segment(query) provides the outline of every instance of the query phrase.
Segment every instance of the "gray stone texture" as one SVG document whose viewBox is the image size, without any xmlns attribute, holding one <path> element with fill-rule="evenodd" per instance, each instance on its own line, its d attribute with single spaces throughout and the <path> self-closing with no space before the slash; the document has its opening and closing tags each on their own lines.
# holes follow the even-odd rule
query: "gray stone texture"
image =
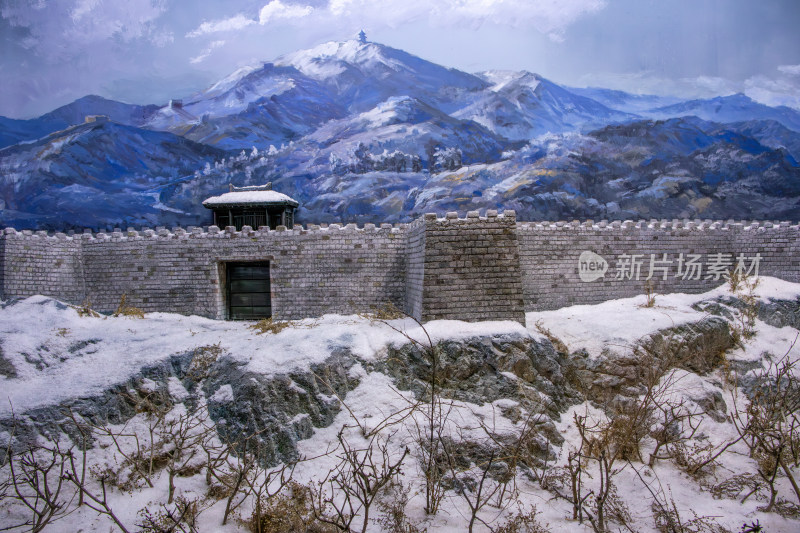
<svg viewBox="0 0 800 533">
<path fill-rule="evenodd" d="M 517 224 L 519 238 L 526 311 L 557 309 L 569 305 L 598 303 L 610 299 L 634 296 L 645 293 L 651 257 L 667 270 L 655 269 L 650 280 L 654 293 L 684 292 L 695 293 L 707 291 L 726 281 L 709 273 L 707 267 L 717 254 L 729 257 L 735 267 L 739 254 L 745 255 L 747 268 L 756 254 L 761 254 L 759 274 L 777 277 L 791 282 L 800 282 L 800 226 L 765 222 L 729 223 L 706 221 L 655 221 L 635 223 L 629 221 L 621 223 L 560 223 L 542 222 Z M 610 268 L 603 277 L 590 283 L 581 281 L 578 271 L 578 259 L 583 251 L 592 251 L 607 260 Z M 699 279 L 684 279 L 678 272 L 678 259 L 681 253 L 687 259 L 689 254 L 700 255 L 703 269 Z M 617 279 L 619 260 L 623 254 L 641 256 L 641 271 L 639 277 Z M 660 263 L 664 253 L 672 264 Z"/>
<path fill-rule="evenodd" d="M 278 319 L 314 317 L 329 313 L 364 312 L 391 303 L 418 319 L 509 320 L 524 322 L 524 311 L 554 309 L 573 304 L 588 304 L 645 293 L 651 258 L 672 261 L 650 277 L 654 292 L 702 292 L 725 282 L 708 274 L 707 267 L 715 254 L 726 254 L 734 266 L 740 253 L 749 259 L 760 253 L 759 273 L 800 283 L 800 226 L 787 223 L 687 221 L 593 222 L 517 222 L 514 213 L 489 211 L 482 217 L 475 211 L 460 219 L 454 212 L 440 218 L 431 213 L 409 224 L 356 227 L 352 224 L 253 231 L 247 227 L 238 232 L 231 228 L 147 229 L 68 235 L 6 229 L 0 234 L 0 298 L 9 299 L 41 294 L 79 305 L 87 299 L 95 309 L 106 312 L 115 311 L 124 293 L 128 304 L 149 311 L 166 311 L 226 319 L 225 263 L 235 261 L 270 261 L 273 315 Z M 602 278 L 587 283 L 579 278 L 578 259 L 583 251 L 592 251 L 608 261 L 608 270 Z M 678 255 L 699 254 L 704 269 L 699 279 L 684 279 L 678 272 Z M 622 255 L 640 255 L 640 275 L 617 279 Z"/>
<path fill-rule="evenodd" d="M 422 316 L 425 320 L 442 319 L 454 319 L 471 321 L 490 320 L 513 320 L 525 323 L 520 259 L 514 211 L 508 211 L 501 215 L 489 210 L 486 217 L 471 216 L 461 219 L 454 213 L 450 213 L 443 219 L 426 216 L 424 220 L 425 228 Z"/>
</svg>

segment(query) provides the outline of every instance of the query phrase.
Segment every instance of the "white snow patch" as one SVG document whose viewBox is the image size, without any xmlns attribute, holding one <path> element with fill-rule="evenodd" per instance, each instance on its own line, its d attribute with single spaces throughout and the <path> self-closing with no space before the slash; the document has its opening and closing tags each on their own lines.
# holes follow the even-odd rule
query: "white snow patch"
<svg viewBox="0 0 800 533">
<path fill-rule="evenodd" d="M 694 303 L 722 296 L 731 296 L 728 284 L 723 284 L 713 290 L 698 294 L 675 293 L 665 295 L 657 294 L 654 307 L 645 307 L 646 295 L 609 301 L 592 305 L 577 305 L 552 311 L 530 312 L 525 315 L 529 329 L 534 330 L 539 322 L 554 335 L 564 342 L 571 351 L 586 349 L 591 356 L 598 356 L 606 346 L 621 352 L 633 347 L 636 341 L 659 330 L 670 328 L 702 319 L 706 314 L 691 307 Z M 783 299 L 793 299 L 800 296 L 800 284 L 762 276 L 756 289 L 756 295 L 763 300 L 770 298 Z"/>
<path fill-rule="evenodd" d="M 224 384 L 213 394 L 210 400 L 217 403 L 229 403 L 234 400 L 234 396 L 232 386 L 229 384 Z"/>
<path fill-rule="evenodd" d="M 181 402 L 188 398 L 190 395 L 179 379 L 173 376 L 168 379 L 167 385 L 170 396 L 179 402 Z"/>
</svg>

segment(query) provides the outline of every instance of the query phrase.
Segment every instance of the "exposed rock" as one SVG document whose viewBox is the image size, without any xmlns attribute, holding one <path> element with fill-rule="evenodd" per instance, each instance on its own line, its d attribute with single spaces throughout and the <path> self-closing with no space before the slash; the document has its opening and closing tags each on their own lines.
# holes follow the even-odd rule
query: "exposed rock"
<svg viewBox="0 0 800 533">
<path fill-rule="evenodd" d="M 345 350 L 335 353 L 327 361 L 306 371 L 267 376 L 247 371 L 242 364 L 223 356 L 211 364 L 200 378 L 192 373 L 192 362 L 199 350 L 193 350 L 187 353 L 175 355 L 156 365 L 145 367 L 136 375 L 96 396 L 72 399 L 59 405 L 33 409 L 16 418 L 0 420 L 0 434 L 13 435 L 12 450 L 23 451 L 40 436 L 53 440 L 66 433 L 76 445 L 82 445 L 84 438 L 69 415 L 70 411 L 91 424 L 121 424 L 135 416 L 137 398 L 157 396 L 169 401 L 169 380 L 176 377 L 190 394 L 186 401 L 191 406 L 195 405 L 200 392 L 198 385 L 202 382 L 202 390 L 208 397 L 209 413 L 222 437 L 236 444 L 249 436 L 255 436 L 261 458 L 267 465 L 296 458 L 296 442 L 311 435 L 313 426 L 321 427 L 331 424 L 340 407 L 336 396 L 342 397 L 359 382 L 347 373 L 357 360 Z M 230 385 L 233 401 L 224 401 L 223 396 L 214 394 L 224 385 Z M 92 438 L 88 438 L 85 445 L 93 446 Z"/>
<path fill-rule="evenodd" d="M 203 389 L 209 399 L 209 412 L 217 424 L 217 429 L 221 437 L 235 444 L 254 434 L 259 444 L 259 456 L 268 465 L 297 458 L 296 442 L 311 436 L 314 427 L 324 427 L 330 425 L 341 407 L 338 398 L 343 398 L 349 390 L 358 385 L 358 379 L 349 375 L 349 370 L 358 361 L 346 350 L 337 351 L 322 364 L 312 366 L 310 370 L 267 376 L 247 371 L 243 366 L 225 358 L 217 363 L 204 383 Z M 220 400 L 215 393 L 226 384 L 232 389 L 232 401 Z"/>
<path fill-rule="evenodd" d="M 771 326 L 780 328 L 788 326 L 800 330 L 800 298 L 792 300 L 777 299 L 769 298 L 767 302 L 758 300 L 756 314 L 757 318 Z M 735 318 L 734 311 L 742 311 L 749 304 L 740 298 L 731 295 L 718 297 L 712 300 L 706 300 L 699 302 L 692 307 L 695 309 L 731 320 Z"/>
<path fill-rule="evenodd" d="M 0 346 L 0 375 L 4 376 L 7 378 L 13 378 L 17 377 L 17 371 L 12 362 L 5 358 L 2 350 L 2 346 Z"/>
<path fill-rule="evenodd" d="M 68 435 L 73 442 L 80 446 L 84 444 L 84 438 L 70 416 L 70 411 L 80 420 L 81 418 L 92 424 L 121 424 L 136 415 L 135 398 L 146 392 L 160 391 L 166 394 L 168 379 L 173 376 L 180 377 L 185 375 L 192 359 L 192 352 L 172 356 L 158 364 L 146 367 L 126 381 L 110 388 L 95 396 L 75 398 L 57 405 L 32 409 L 13 418 L 0 419 L 0 433 L 4 432 L 13 437 L 11 444 L 12 451 L 23 451 L 40 436 L 56 441 L 62 433 Z M 158 388 L 148 391 L 143 390 L 143 382 L 156 384 Z M 88 434 L 85 445 L 92 446 L 93 440 Z"/>
<path fill-rule="evenodd" d="M 634 349 L 621 353 L 606 347 L 601 354 L 591 357 L 586 352 L 577 352 L 570 355 L 568 365 L 565 369 L 571 377 L 573 386 L 584 394 L 587 399 L 610 407 L 612 403 L 620 404 L 620 397 L 635 397 L 645 392 L 645 385 L 670 368 L 680 368 L 696 373 L 705 374 L 720 366 L 724 360 L 724 352 L 735 345 L 727 320 L 711 316 L 695 322 L 659 331 L 643 338 Z"/>
<path fill-rule="evenodd" d="M 529 413 L 544 414 L 530 443 L 529 456 L 545 461 L 563 441 L 553 422 L 570 406 L 587 399 L 618 414 L 645 389 L 643 384 L 670 368 L 680 368 L 703 375 L 721 366 L 724 352 L 735 345 L 728 322 L 723 317 L 734 308 L 734 300 L 706 301 L 704 310 L 714 316 L 660 331 L 641 339 L 635 348 L 621 353 L 607 347 L 600 355 L 579 351 L 569 354 L 558 351 L 551 340 L 515 334 L 442 341 L 429 351 L 412 344 L 388 348 L 385 356 L 370 362 L 359 361 L 346 347 L 335 350 L 325 362 L 306 369 L 265 376 L 248 370 L 246 365 L 220 352 L 202 362 L 207 354 L 201 348 L 170 357 L 96 396 L 72 399 L 59 405 L 31 410 L 14 419 L 0 420 L 0 434 L 14 435 L 14 449 L 23 449 L 41 435 L 52 439 L 63 433 L 80 445 L 83 438 L 68 415 L 69 410 L 92 423 L 120 424 L 136 414 L 136 399 L 155 391 L 169 399 L 170 381 L 179 380 L 189 395 L 184 399 L 190 407 L 205 395 L 210 415 L 221 437 L 235 443 L 253 435 L 264 463 L 272 464 L 297 458 L 296 442 L 311 436 L 314 427 L 330 426 L 341 407 L 339 400 L 359 384 L 353 366 L 360 363 L 367 371 L 380 371 L 394 378 L 397 388 L 412 391 L 418 398 L 427 395 L 432 378 L 433 356 L 437 359 L 435 382 L 442 397 L 478 404 L 506 399 L 515 401 L 500 408 L 503 415 L 517 422 Z M 772 301 L 759 311 L 774 324 L 796 324 L 800 302 Z M 689 398 L 716 420 L 723 420 L 726 414 L 722 394 L 711 386 Z M 733 360 L 731 367 L 737 374 L 750 375 L 755 366 Z M 477 451 L 483 444 L 474 443 Z"/>
<path fill-rule="evenodd" d="M 759 302 L 758 311 L 758 318 L 771 326 L 780 328 L 788 326 L 796 329 L 800 329 L 800 298 L 793 300 L 789 300 L 769 299 L 769 303 Z"/>
<path fill-rule="evenodd" d="M 505 398 L 517 400 L 525 399 L 520 390 L 520 382 L 531 391 L 535 391 L 537 400 L 551 417 L 555 417 L 570 405 L 580 400 L 578 395 L 561 372 L 567 360 L 563 354 L 559 354 L 548 340 L 512 335 L 503 335 L 492 337 L 478 337 L 461 341 L 443 341 L 434 347 L 438 358 L 436 383 L 444 397 L 479 404 Z M 432 364 L 431 356 L 413 344 L 407 344 L 399 348 L 390 348 L 386 358 L 375 365 L 375 369 L 386 373 L 395 379 L 399 388 L 413 391 L 418 396 L 423 394 L 431 380 Z"/>
</svg>

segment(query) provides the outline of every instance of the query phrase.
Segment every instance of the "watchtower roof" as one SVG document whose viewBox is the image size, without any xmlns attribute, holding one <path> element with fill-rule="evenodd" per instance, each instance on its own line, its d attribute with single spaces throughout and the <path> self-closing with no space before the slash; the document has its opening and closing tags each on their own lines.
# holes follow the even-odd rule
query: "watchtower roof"
<svg viewBox="0 0 800 533">
<path fill-rule="evenodd" d="M 229 206 L 287 206 L 298 207 L 300 203 L 285 194 L 272 190 L 272 183 L 258 186 L 236 187 L 230 184 L 230 191 L 221 195 L 211 197 L 203 201 L 203 206 L 210 209 Z"/>
</svg>

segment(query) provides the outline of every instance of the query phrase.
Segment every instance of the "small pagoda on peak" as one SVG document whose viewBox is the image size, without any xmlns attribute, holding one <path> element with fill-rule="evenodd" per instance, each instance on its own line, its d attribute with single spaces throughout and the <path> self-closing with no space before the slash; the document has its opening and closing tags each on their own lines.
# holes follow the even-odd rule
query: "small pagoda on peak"
<svg viewBox="0 0 800 533">
<path fill-rule="evenodd" d="M 229 187 L 229 192 L 216 196 L 211 197 L 203 201 L 203 206 L 213 211 L 214 225 L 222 228 L 233 225 L 239 231 L 246 225 L 251 227 L 255 230 L 266 225 L 273 230 L 280 226 L 285 226 L 288 230 L 293 227 L 295 210 L 300 206 L 297 201 L 286 195 L 272 190 L 272 182 L 259 186 L 234 187 L 231 183 Z"/>
</svg>

